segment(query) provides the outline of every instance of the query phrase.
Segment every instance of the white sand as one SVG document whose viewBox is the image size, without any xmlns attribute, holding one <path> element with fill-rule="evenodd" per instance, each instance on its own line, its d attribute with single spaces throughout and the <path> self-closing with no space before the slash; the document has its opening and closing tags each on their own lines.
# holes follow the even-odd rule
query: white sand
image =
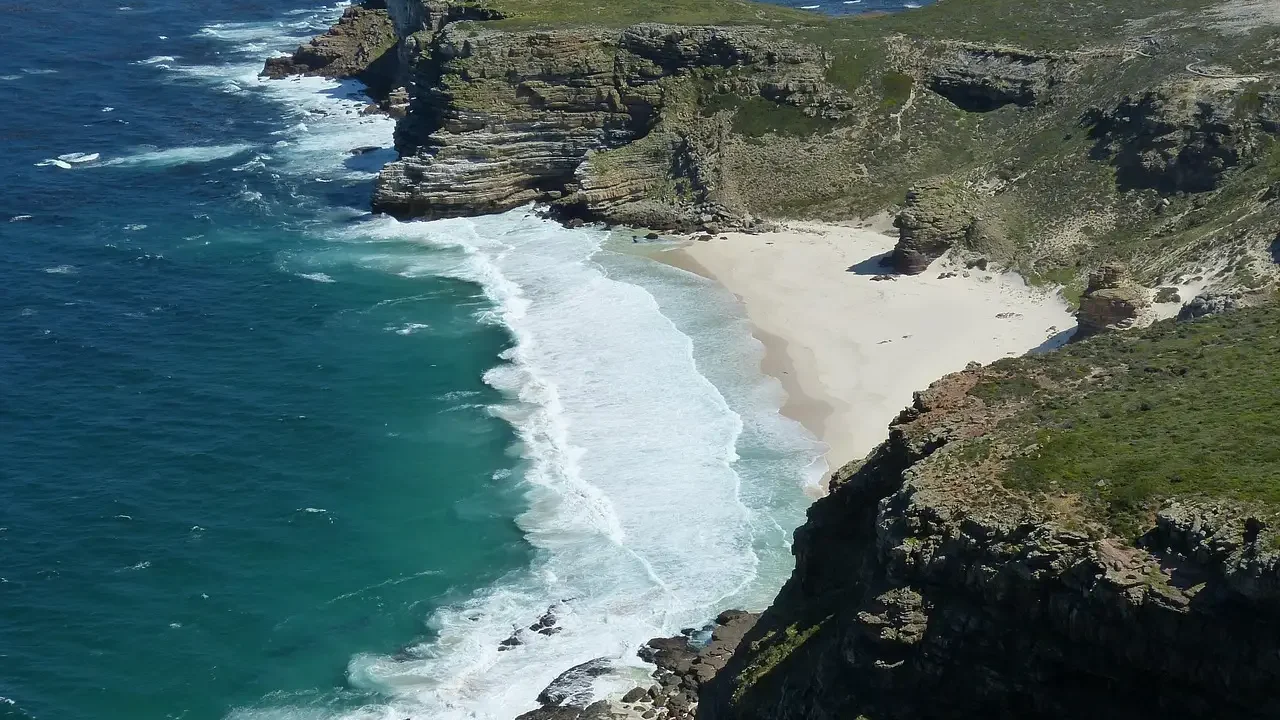
<svg viewBox="0 0 1280 720">
<path fill-rule="evenodd" d="M 946 373 L 963 369 L 969 361 L 988 362 L 1007 356 L 1023 354 L 1048 342 L 1055 346 L 1065 340 L 1076 323 L 1059 294 L 1029 288 L 1018 275 L 969 270 L 970 277 L 939 278 L 940 272 L 967 272 L 941 259 L 922 275 L 875 281 L 873 275 L 890 272 L 876 263 L 896 242 L 879 228 L 798 223 L 781 232 L 756 235 L 730 234 L 723 240 L 699 241 L 661 255 L 671 264 L 712 277 L 741 298 L 766 350 L 764 371 L 780 378 L 790 397 L 784 412 L 806 425 L 829 446 L 828 463 L 832 469 L 862 457 L 887 437 L 887 425 L 911 400 L 912 394 Z"/>
</svg>

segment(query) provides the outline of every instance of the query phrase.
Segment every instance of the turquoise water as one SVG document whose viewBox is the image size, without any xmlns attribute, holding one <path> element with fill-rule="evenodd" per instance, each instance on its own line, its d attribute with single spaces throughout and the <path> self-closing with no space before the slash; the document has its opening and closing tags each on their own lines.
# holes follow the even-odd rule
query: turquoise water
<svg viewBox="0 0 1280 720">
<path fill-rule="evenodd" d="M 701 622 L 722 606 L 764 604 L 791 570 L 787 541 L 807 502 L 800 486 L 822 474 L 817 442 L 777 414 L 779 387 L 757 373 L 759 350 L 731 297 L 700 279 L 631 254 L 631 242 L 596 231 L 567 231 L 522 211 L 470 221 L 399 223 L 365 213 L 373 172 L 392 152 L 348 156 L 349 147 L 392 144 L 390 120 L 360 117 L 357 88 L 318 80 L 267 82 L 254 77 L 264 58 L 327 25 L 339 8 L 218 0 L 195 7 L 166 1 L 68 10 L 55 5 L 2 7 L 15 32 L 2 50 L 0 131 L 6 139 L 0 217 L 0 607 L 0 716 L 18 718 L 509 717 L 529 707 L 545 682 L 573 664 L 601 656 L 616 658 L 619 672 L 601 682 L 604 693 L 644 671 L 632 655 L 644 638 Z M 522 646 L 499 652 L 500 642 L 550 609 L 563 630 L 550 637 L 521 630 Z M 65 168 L 47 162 L 70 153 L 99 154 Z"/>
</svg>

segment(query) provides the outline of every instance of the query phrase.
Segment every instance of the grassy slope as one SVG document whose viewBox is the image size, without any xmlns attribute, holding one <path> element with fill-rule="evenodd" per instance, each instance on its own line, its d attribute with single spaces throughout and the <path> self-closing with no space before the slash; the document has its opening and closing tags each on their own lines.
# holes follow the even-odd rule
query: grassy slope
<svg viewBox="0 0 1280 720">
<path fill-rule="evenodd" d="M 556 28 L 579 26 L 621 27 L 644 22 L 659 22 L 689 25 L 713 25 L 746 24 L 774 25 L 820 23 L 824 21 L 823 17 L 815 13 L 745 0 L 656 0 L 652 1 L 566 0 L 485 0 L 482 5 L 501 11 L 505 18 L 493 24 L 497 27 L 511 29 Z"/>
<path fill-rule="evenodd" d="M 1280 309 L 1269 306 L 1186 323 L 1164 322 L 1143 331 L 1100 336 L 1045 356 L 998 361 L 989 371 L 993 376 L 970 391 L 990 403 L 1021 402 L 1024 407 L 998 431 L 974 443 L 971 453 L 983 454 L 993 447 L 1034 448 L 1029 452 L 1014 452 L 1006 463 L 1003 483 L 1009 488 L 1047 497 L 1076 498 L 1085 514 L 1116 532 L 1132 537 L 1146 529 L 1157 506 L 1168 499 L 1222 498 L 1248 507 L 1266 518 L 1280 513 L 1280 392 Z"/>
</svg>

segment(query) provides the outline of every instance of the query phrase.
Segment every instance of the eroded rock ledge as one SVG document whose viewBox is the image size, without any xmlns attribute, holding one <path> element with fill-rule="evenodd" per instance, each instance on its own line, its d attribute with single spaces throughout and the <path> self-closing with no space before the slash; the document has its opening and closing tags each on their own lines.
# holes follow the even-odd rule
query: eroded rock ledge
<svg viewBox="0 0 1280 720">
<path fill-rule="evenodd" d="M 662 122 L 664 113 L 696 112 L 687 88 L 672 81 L 701 71 L 737 71 L 736 92 L 805 107 L 809 112 L 838 114 L 849 101 L 822 80 L 822 56 L 814 47 L 779 40 L 775 32 L 749 27 L 720 28 L 643 24 L 621 30 L 579 29 L 514 32 L 487 29 L 484 25 L 446 25 L 421 52 L 413 71 L 411 118 L 396 136 L 402 159 L 388 166 L 377 181 L 374 209 L 397 216 L 434 218 L 502 211 L 535 201 L 553 203 L 561 216 L 599 218 L 655 227 L 693 227 L 721 223 L 744 224 L 742 215 L 713 202 L 708 195 L 716 180 L 706 172 L 717 145 L 716 133 L 669 132 Z M 630 145 L 634 153 L 598 158 L 599 152 Z M 661 202 L 666 189 L 681 195 L 680 202 Z"/>
<path fill-rule="evenodd" d="M 982 400 L 973 390 L 978 383 L 1003 380 L 997 370 L 973 368 L 935 382 L 892 424 L 890 438 L 865 461 L 837 472 L 832 493 L 816 503 L 796 537 L 796 572 L 723 672 L 703 690 L 700 718 L 760 718 L 1057 718 L 1270 717 L 1280 715 L 1280 656 L 1275 652 L 1280 590 L 1277 553 L 1260 533 L 1263 523 L 1229 504 L 1177 502 L 1166 505 L 1138 546 L 1099 531 L 1072 510 L 1070 501 L 1047 503 L 1006 490 L 995 478 L 998 457 L 1013 457 L 1030 449 L 984 445 L 981 441 L 1015 413 L 1019 403 Z"/>
</svg>

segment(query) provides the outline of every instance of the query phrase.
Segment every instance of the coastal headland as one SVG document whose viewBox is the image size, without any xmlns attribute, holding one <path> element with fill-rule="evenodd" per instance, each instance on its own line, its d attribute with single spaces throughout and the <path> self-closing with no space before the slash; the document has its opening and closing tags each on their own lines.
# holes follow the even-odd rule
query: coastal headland
<svg viewBox="0 0 1280 720">
<path fill-rule="evenodd" d="M 839 467 L 795 537 L 796 571 L 762 615 L 729 613 L 699 632 L 652 641 L 641 653 L 655 666 L 654 681 L 618 697 L 592 694 L 593 657 L 564 672 L 526 718 L 1044 718 L 1277 717 L 1280 567 L 1275 297 L 1280 219 L 1279 9 L 1267 0 L 1140 0 L 1131 3 L 947 0 L 912 12 L 838 19 L 739 0 L 597 4 L 579 0 L 370 0 L 335 30 L 267 70 L 361 77 L 375 90 L 375 110 L 403 114 L 395 134 L 399 158 L 381 171 L 371 207 L 399 218 L 441 218 L 500 212 L 532 203 L 571 227 L 593 222 L 695 236 L 668 261 L 714 278 L 740 297 L 767 350 L 765 369 L 781 379 L 791 398 L 785 409 L 826 440 Z"/>
</svg>

